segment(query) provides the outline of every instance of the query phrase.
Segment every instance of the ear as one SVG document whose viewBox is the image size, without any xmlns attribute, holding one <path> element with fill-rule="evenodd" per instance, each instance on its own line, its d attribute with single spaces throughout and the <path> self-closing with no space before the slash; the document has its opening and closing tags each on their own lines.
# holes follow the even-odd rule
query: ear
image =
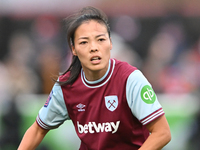
<svg viewBox="0 0 200 150">
<path fill-rule="evenodd" d="M 72 50 L 72 54 L 76 56 L 77 56 L 77 54 L 74 46 L 73 45 L 71 46 Z"/>
<path fill-rule="evenodd" d="M 112 41 L 110 37 L 110 50 L 112 50 L 113 46 L 112 45 Z"/>
</svg>

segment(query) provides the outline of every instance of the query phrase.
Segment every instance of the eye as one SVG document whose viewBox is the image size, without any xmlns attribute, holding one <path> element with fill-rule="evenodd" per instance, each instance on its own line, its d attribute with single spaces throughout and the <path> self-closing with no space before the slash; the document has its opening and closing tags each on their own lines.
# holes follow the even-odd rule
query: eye
<svg viewBox="0 0 200 150">
<path fill-rule="evenodd" d="M 105 41 L 105 39 L 103 38 L 101 38 L 97 41 Z"/>
<path fill-rule="evenodd" d="M 81 43 L 80 41 L 80 45 L 83 45 L 87 43 L 86 41 L 82 41 Z"/>
</svg>

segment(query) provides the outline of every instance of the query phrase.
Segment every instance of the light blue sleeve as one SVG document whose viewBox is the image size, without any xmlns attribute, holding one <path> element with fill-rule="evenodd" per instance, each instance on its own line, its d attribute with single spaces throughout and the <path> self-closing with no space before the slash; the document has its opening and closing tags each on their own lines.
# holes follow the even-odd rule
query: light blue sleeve
<svg viewBox="0 0 200 150">
<path fill-rule="evenodd" d="M 164 112 L 159 102 L 155 93 L 152 88 L 151 84 L 150 84 L 140 70 L 136 70 L 130 74 L 127 80 L 126 89 L 126 95 L 128 104 L 134 116 L 144 125 L 149 123 L 154 120 L 160 116 L 164 114 Z"/>
<path fill-rule="evenodd" d="M 65 120 L 70 119 L 68 115 L 68 112 L 65 103 L 62 90 L 60 85 L 57 83 L 55 83 L 51 92 L 44 106 L 44 107 L 41 108 L 37 117 L 36 121 L 40 127 L 44 128 L 45 129 L 52 129 L 56 128 L 62 124 Z"/>
</svg>

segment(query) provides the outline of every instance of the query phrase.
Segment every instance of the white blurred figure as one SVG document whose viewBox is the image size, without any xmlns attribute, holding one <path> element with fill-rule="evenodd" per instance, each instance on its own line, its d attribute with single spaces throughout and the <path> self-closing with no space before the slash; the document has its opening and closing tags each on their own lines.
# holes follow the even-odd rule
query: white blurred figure
<svg viewBox="0 0 200 150">
<path fill-rule="evenodd" d="M 35 93 L 37 92 L 38 84 L 38 79 L 33 69 L 31 65 L 35 63 L 33 60 L 35 55 L 34 53 L 34 49 L 32 43 L 30 39 L 26 34 L 22 33 L 18 33 L 14 34 L 11 39 L 9 45 L 9 49 L 10 51 L 8 55 L 5 60 L 5 65 L 8 71 L 9 77 L 9 81 L 12 86 L 11 90 L 14 95 Z"/>
<path fill-rule="evenodd" d="M 113 32 L 111 34 L 112 44 L 113 42 L 113 47 L 111 51 L 111 58 L 115 58 L 122 61 L 125 61 L 134 66 L 139 68 L 140 67 L 142 62 L 141 59 L 137 53 L 127 44 L 125 42 L 119 35 Z"/>
<path fill-rule="evenodd" d="M 128 62 L 130 64 L 134 66 L 139 68 L 140 67 L 142 62 L 140 57 L 134 49 L 127 43 L 132 43 L 138 36 L 140 33 L 140 26 L 138 22 L 130 16 L 124 15 L 125 16 L 120 16 L 114 19 L 113 22 L 114 22 L 113 24 L 114 26 L 112 27 L 113 31 L 111 34 L 112 44 L 113 42 L 113 48 L 111 51 L 111 57 L 113 57 L 119 60 Z"/>
<path fill-rule="evenodd" d="M 7 101 L 8 100 L 11 98 L 12 92 L 10 89 L 11 89 L 11 83 L 9 81 L 9 74 L 7 69 L 3 63 L 1 61 L 0 64 L 0 80 L 1 78 L 0 87 L 0 93 L 1 97 L 0 101 L 0 110 L 2 110 L 1 107 L 2 105 L 1 104 L 3 101 Z"/>
</svg>

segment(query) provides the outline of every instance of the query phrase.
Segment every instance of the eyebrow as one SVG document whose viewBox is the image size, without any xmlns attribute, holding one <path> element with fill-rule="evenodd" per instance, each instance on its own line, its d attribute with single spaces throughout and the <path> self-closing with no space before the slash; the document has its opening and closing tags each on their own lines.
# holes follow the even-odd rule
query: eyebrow
<svg viewBox="0 0 200 150">
<path fill-rule="evenodd" d="M 106 34 L 100 34 L 95 37 L 96 38 L 97 38 L 101 36 L 106 36 Z M 87 37 L 82 37 L 78 38 L 78 40 L 83 39 L 90 39 Z"/>
</svg>

